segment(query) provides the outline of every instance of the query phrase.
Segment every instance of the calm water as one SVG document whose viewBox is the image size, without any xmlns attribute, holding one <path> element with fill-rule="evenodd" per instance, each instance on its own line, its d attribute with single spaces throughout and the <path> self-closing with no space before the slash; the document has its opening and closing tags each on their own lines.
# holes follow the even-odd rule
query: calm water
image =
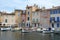
<svg viewBox="0 0 60 40">
<path fill-rule="evenodd" d="M 18 31 L 17 32 L 5 31 L 1 32 L 0 30 L 0 40 L 60 40 L 60 34 L 43 34 L 34 32 L 32 33 L 22 33 Z"/>
</svg>

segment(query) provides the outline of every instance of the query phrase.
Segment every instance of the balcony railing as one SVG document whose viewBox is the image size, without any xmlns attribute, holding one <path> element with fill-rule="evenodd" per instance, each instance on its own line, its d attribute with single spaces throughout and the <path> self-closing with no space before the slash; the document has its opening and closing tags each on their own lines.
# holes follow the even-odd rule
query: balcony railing
<svg viewBox="0 0 60 40">
<path fill-rule="evenodd" d="M 50 20 L 50 23 L 55 23 L 60 22 L 60 21 L 58 21 Z"/>
</svg>

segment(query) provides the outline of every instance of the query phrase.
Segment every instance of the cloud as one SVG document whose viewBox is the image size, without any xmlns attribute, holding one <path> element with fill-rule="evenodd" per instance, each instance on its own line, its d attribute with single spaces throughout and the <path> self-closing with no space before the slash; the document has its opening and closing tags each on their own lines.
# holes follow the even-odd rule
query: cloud
<svg viewBox="0 0 60 40">
<path fill-rule="evenodd" d="M 60 0 L 53 0 L 55 1 L 51 0 L 0 0 L 0 10 L 7 10 L 5 11 L 11 12 L 15 9 L 23 9 L 24 10 L 27 4 L 30 5 L 36 4 L 40 7 L 46 6 L 44 7 L 49 8 L 53 5 L 56 6 L 60 6 Z"/>
</svg>

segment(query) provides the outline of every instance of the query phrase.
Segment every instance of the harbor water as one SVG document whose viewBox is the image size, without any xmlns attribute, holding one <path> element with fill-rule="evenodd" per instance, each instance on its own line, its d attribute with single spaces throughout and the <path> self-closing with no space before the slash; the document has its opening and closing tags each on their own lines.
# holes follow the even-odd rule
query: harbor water
<svg viewBox="0 0 60 40">
<path fill-rule="evenodd" d="M 22 33 L 19 31 L 0 31 L 0 40 L 60 40 L 60 34 L 56 34 L 52 33 L 53 34 L 47 34 L 35 32 L 27 33 Z"/>
</svg>

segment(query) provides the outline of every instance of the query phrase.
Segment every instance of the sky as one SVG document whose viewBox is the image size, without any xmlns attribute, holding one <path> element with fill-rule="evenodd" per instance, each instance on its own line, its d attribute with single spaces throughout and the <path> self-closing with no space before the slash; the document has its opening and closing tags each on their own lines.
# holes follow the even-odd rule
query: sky
<svg viewBox="0 0 60 40">
<path fill-rule="evenodd" d="M 20 9 L 25 10 L 27 5 L 32 6 L 35 4 L 39 6 L 40 8 L 44 6 L 47 8 L 51 8 L 53 6 L 60 6 L 60 0 L 0 0 L 0 11 L 3 11 L 12 12 L 16 9 Z"/>
</svg>

